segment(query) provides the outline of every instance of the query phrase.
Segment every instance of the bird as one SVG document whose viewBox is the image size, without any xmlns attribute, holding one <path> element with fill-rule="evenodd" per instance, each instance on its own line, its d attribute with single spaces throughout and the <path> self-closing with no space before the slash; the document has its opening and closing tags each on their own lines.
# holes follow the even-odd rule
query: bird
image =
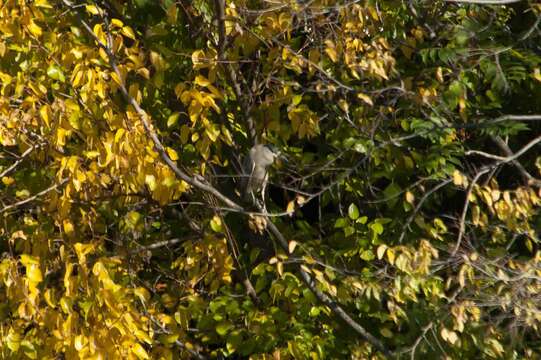
<svg viewBox="0 0 541 360">
<path fill-rule="evenodd" d="M 261 199 L 263 202 L 263 207 L 265 207 L 265 190 L 268 178 L 268 167 L 272 165 L 274 161 L 279 155 L 278 151 L 271 145 L 265 144 L 256 144 L 250 149 L 243 162 L 243 176 L 241 182 L 241 192 L 245 201 L 248 201 L 251 196 L 254 203 L 256 202 L 255 193 L 261 192 Z"/>
</svg>

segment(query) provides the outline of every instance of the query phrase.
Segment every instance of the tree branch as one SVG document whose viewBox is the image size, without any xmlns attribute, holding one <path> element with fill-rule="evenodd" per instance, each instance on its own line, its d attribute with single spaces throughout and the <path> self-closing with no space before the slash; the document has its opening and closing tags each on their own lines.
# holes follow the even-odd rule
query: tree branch
<svg viewBox="0 0 541 360">
<path fill-rule="evenodd" d="M 455 246 L 452 252 L 453 257 L 460 247 L 463 237 L 465 229 L 465 220 L 466 216 L 469 206 L 470 201 L 469 198 L 472 192 L 475 185 L 481 176 L 486 173 L 490 171 L 492 167 L 487 167 L 480 170 L 475 176 L 469 185 L 467 189 L 464 203 L 460 219 L 459 228 L 459 232 Z"/>
<path fill-rule="evenodd" d="M 152 141 L 156 150 L 162 159 L 179 178 L 189 184 L 199 189 L 212 194 L 230 207 L 239 211 L 243 211 L 242 207 L 234 202 L 207 183 L 203 177 L 197 175 L 191 176 L 180 169 L 167 153 L 163 145 L 159 139 L 151 124 L 147 114 L 133 97 L 131 97 L 123 82 L 122 76 L 119 70 L 116 62 L 116 58 L 111 49 L 107 44 L 103 44 L 100 39 L 96 36 L 91 28 L 79 15 L 76 9 L 73 8 L 73 4 L 68 0 L 63 0 L 64 4 L 76 12 L 80 22 L 86 31 L 106 53 L 111 67 L 119 79 L 119 88 L 121 92 L 130 105 L 134 108 L 142 123 L 146 133 Z"/>
<path fill-rule="evenodd" d="M 66 183 L 69 179 L 65 178 L 58 183 L 51 186 L 32 196 L 20 201 L 13 204 L 8 205 L 1 209 L 0 210 L 0 214 L 14 208 L 21 206 L 30 202 L 47 193 L 56 189 Z"/>
<path fill-rule="evenodd" d="M 148 116 L 135 99 L 131 97 L 122 81 L 121 74 L 116 63 L 116 59 L 109 46 L 101 42 L 93 32 L 89 25 L 79 16 L 79 21 L 89 34 L 106 53 L 108 57 L 110 65 L 119 78 L 120 82 L 119 87 L 123 95 L 136 111 L 142 122 L 146 132 L 153 142 L 157 151 L 162 159 L 178 177 L 193 186 L 203 191 L 211 194 L 222 201 L 228 206 L 235 210 L 243 212 L 243 207 L 237 204 L 215 188 L 208 184 L 203 182 L 204 179 L 197 176 L 190 176 L 179 168 L 169 156 L 150 123 Z M 390 358 L 393 354 L 384 346 L 382 342 L 371 334 L 363 327 L 354 320 L 335 302 L 329 297 L 318 289 L 314 281 L 308 273 L 299 266 L 299 270 L 302 278 L 305 283 L 321 302 L 327 306 L 353 329 L 378 350 Z M 279 242 L 282 248 L 288 250 L 288 244 L 284 237 L 273 222 L 267 219 L 270 231 Z M 68 0 L 63 0 L 64 4 L 73 9 L 72 3 Z"/>
<path fill-rule="evenodd" d="M 32 146 L 25 151 L 20 156 L 15 162 L 1 173 L 0 174 L 0 179 L 5 176 L 18 166 L 29 154 L 37 148 L 43 145 L 44 144 L 39 144 Z"/>
<path fill-rule="evenodd" d="M 526 183 L 529 185 L 541 186 L 541 180 L 537 179 L 529 173 L 519 161 L 513 159 L 512 164 L 518 169 Z M 491 136 L 492 141 L 496 143 L 496 144 L 504 153 L 507 157 L 511 157 L 514 155 L 512 151 L 509 147 L 503 140 L 500 136 Z"/>
</svg>

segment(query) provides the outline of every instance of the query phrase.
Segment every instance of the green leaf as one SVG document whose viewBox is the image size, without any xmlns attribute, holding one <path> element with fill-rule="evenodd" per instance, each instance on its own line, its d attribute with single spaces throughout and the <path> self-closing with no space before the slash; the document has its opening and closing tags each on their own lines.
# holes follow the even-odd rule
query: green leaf
<svg viewBox="0 0 541 360">
<path fill-rule="evenodd" d="M 345 218 L 338 218 L 335 223 L 334 227 L 337 228 L 343 228 L 348 225 L 348 220 Z"/>
<path fill-rule="evenodd" d="M 216 215 L 211 219 L 210 224 L 211 228 L 214 232 L 219 233 L 223 231 L 222 222 L 220 217 Z"/>
<path fill-rule="evenodd" d="M 379 235 L 383 233 L 384 229 L 382 224 L 378 222 L 374 222 L 369 225 L 369 226 L 372 231 L 377 235 Z"/>
<path fill-rule="evenodd" d="M 61 70 L 60 69 L 60 68 L 55 65 L 51 65 L 47 70 L 47 75 L 54 80 L 60 81 L 61 82 L 65 82 L 65 76 Z"/>
<path fill-rule="evenodd" d="M 399 195 L 402 189 L 397 185 L 393 182 L 393 183 L 389 184 L 384 191 L 384 195 L 389 207 L 393 208 L 399 199 Z"/>
<path fill-rule="evenodd" d="M 375 257 L 374 253 L 370 250 L 363 250 L 360 255 L 361 259 L 362 259 L 366 261 L 370 261 L 374 259 Z"/>
<path fill-rule="evenodd" d="M 243 337 L 240 331 L 233 331 L 228 337 L 226 342 L 226 346 L 228 351 L 230 354 L 236 351 L 243 342 Z"/>
<path fill-rule="evenodd" d="M 174 113 L 168 117 L 167 123 L 167 127 L 171 127 L 177 124 L 180 114 L 179 112 L 176 112 Z"/>
<path fill-rule="evenodd" d="M 359 218 L 359 212 L 358 208 L 355 204 L 351 203 L 348 209 L 348 215 L 350 219 L 355 220 L 358 218 Z"/>
<path fill-rule="evenodd" d="M 218 324 L 215 329 L 219 336 L 225 336 L 229 331 L 229 330 L 233 328 L 233 324 L 227 321 L 223 321 Z"/>
</svg>

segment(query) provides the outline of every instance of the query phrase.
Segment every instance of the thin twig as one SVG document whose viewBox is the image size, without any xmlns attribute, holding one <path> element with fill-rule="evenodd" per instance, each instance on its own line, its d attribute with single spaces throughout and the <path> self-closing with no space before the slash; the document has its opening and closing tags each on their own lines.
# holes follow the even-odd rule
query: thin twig
<svg viewBox="0 0 541 360">
<path fill-rule="evenodd" d="M 186 346 L 186 344 L 177 339 L 176 341 L 175 339 L 175 344 L 181 348 L 189 353 L 194 359 L 204 360 L 208 358 L 206 357 L 199 352 L 190 348 L 190 347 Z M 159 321 L 152 316 L 150 316 L 150 318 L 154 324 L 156 324 L 163 332 L 167 334 L 171 334 L 171 332 L 164 327 Z"/>
<path fill-rule="evenodd" d="M 453 179 L 447 179 L 434 187 L 425 193 L 418 203 L 402 228 L 401 234 L 398 242 L 401 243 L 405 235 L 407 229 L 422 206 L 424 202 L 428 199 L 429 196 L 438 190 L 453 181 L 451 180 Z"/>
<path fill-rule="evenodd" d="M 470 201 L 469 198 L 473 191 L 474 186 L 482 175 L 490 171 L 493 167 L 486 167 L 478 172 L 473 179 L 469 185 L 466 192 L 465 201 L 463 207 L 459 225 L 459 232 L 455 246 L 452 252 L 453 257 L 458 250 L 461 244 L 465 229 L 465 220 L 469 205 Z"/>
<path fill-rule="evenodd" d="M 21 154 L 15 162 L 1 173 L 0 174 L 0 179 L 8 174 L 14 169 L 33 151 L 37 148 L 43 145 L 44 144 L 38 144 L 29 148 Z"/>
<path fill-rule="evenodd" d="M 32 196 L 20 201 L 13 204 L 8 205 L 1 209 L 0 210 L 0 214 L 14 208 L 21 206 L 30 202 L 44 195 L 49 192 L 54 190 L 66 183 L 68 180 L 67 178 L 62 180 L 58 183 L 51 186 Z"/>
</svg>

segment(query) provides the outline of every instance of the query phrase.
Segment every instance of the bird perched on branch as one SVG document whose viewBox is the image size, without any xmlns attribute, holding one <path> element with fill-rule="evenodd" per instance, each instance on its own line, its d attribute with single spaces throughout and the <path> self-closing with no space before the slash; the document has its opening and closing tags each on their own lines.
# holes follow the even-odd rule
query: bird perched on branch
<svg viewBox="0 0 541 360">
<path fill-rule="evenodd" d="M 252 147 L 246 156 L 243 163 L 243 175 L 241 183 L 241 192 L 245 201 L 248 201 L 251 196 L 254 203 L 256 203 L 256 193 L 260 192 L 263 207 L 265 208 L 265 190 L 268 178 L 268 167 L 272 165 L 274 161 L 279 155 L 279 154 L 272 145 L 257 144 Z"/>
</svg>

